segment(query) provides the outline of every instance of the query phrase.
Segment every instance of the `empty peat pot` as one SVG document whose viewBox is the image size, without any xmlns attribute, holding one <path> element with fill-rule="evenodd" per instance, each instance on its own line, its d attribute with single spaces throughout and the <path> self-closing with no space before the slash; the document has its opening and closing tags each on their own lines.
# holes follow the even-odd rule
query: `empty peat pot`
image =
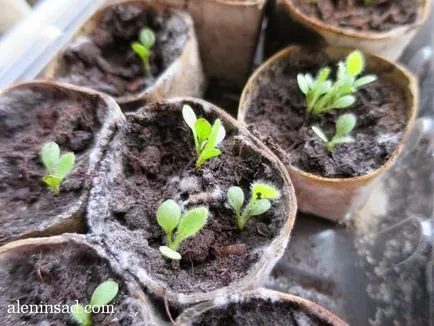
<svg viewBox="0 0 434 326">
<path fill-rule="evenodd" d="M 148 101 L 182 95 L 197 96 L 201 95 L 203 89 L 204 77 L 200 60 L 198 46 L 191 18 L 187 13 L 178 10 L 170 9 L 157 3 L 149 3 L 137 0 L 127 0 L 106 6 L 99 10 L 85 22 L 66 45 L 64 49 L 53 59 L 45 70 L 44 77 L 87 87 L 104 92 L 114 97 L 118 103 L 128 109 L 134 109 L 134 103 L 140 99 Z M 151 50 L 150 62 L 150 73 L 146 73 L 142 61 L 132 49 L 130 44 L 139 41 L 139 32 L 145 27 L 151 28 L 155 35 L 155 43 Z"/>
<path fill-rule="evenodd" d="M 24 325 L 76 325 L 70 312 L 72 307 L 78 303 L 84 306 L 88 305 L 93 292 L 98 285 L 108 280 L 115 281 L 119 287 L 117 294 L 111 302 L 98 313 L 92 313 L 91 318 L 94 325 L 162 325 L 158 315 L 148 299 L 137 284 L 127 274 L 122 274 L 116 265 L 107 255 L 102 248 L 92 245 L 86 241 L 84 235 L 66 234 L 53 237 L 19 240 L 0 247 L 0 310 L 2 314 L 2 325 L 7 326 Z"/>
<path fill-rule="evenodd" d="M 364 4 L 364 1 L 327 1 L 281 0 L 277 0 L 279 9 L 287 13 L 292 19 L 311 31 L 321 36 L 327 45 L 339 47 L 352 47 L 383 56 L 391 60 L 397 60 L 430 14 L 431 0 L 371 1 L 371 4 Z"/>
<path fill-rule="evenodd" d="M 202 325 L 219 326 L 223 325 L 244 326 L 269 325 L 278 326 L 294 326 L 298 325 L 321 326 L 347 326 L 349 325 L 324 308 L 310 301 L 292 295 L 261 288 L 256 290 L 218 298 L 213 301 L 201 303 L 186 310 L 176 320 L 178 326 L 197 326 Z"/>
<path fill-rule="evenodd" d="M 204 101 L 191 98 L 177 98 L 149 105 L 133 114 L 128 114 L 126 123 L 115 136 L 95 182 L 88 208 L 88 222 L 91 230 L 120 262 L 122 266 L 133 274 L 151 293 L 160 298 L 164 297 L 175 306 L 186 305 L 215 298 L 225 294 L 256 287 L 263 282 L 286 248 L 295 217 L 296 203 L 294 191 L 285 167 L 270 151 L 234 119 L 220 109 Z M 199 206 L 206 206 L 209 210 L 206 226 L 196 235 L 184 241 L 178 249 L 183 258 L 177 262 L 167 260 L 159 253 L 159 247 L 166 244 L 165 236 L 156 219 L 156 211 L 160 204 L 169 198 L 178 203 L 184 211 Z M 240 186 L 245 193 L 246 201 L 250 196 L 250 184 L 258 180 L 273 184 L 281 191 L 281 196 L 266 213 L 251 219 L 246 225 L 243 231 L 239 231 L 234 213 L 227 204 L 226 192 L 230 186 Z M 220 145 L 221 155 L 206 162 L 200 169 L 196 170 L 193 140 L 191 131 L 183 120 L 182 109 L 184 104 L 190 105 L 198 117 L 203 117 L 212 122 L 219 117 L 226 129 L 226 137 Z"/>
<path fill-rule="evenodd" d="M 21 238 L 53 235 L 68 232 L 78 232 L 84 229 L 84 212 L 93 176 L 113 133 L 114 126 L 125 118 L 114 100 L 103 94 L 77 87 L 48 82 L 27 82 L 10 87 L 0 92 L 0 244 Z M 62 152 L 74 152 L 76 157 L 73 170 L 63 181 L 60 187 L 60 192 L 56 195 L 43 183 L 42 179 L 46 173 L 39 154 L 44 144 L 50 142 L 57 142 Z"/>
<path fill-rule="evenodd" d="M 252 76 L 243 91 L 238 112 L 238 120 L 252 126 L 263 139 L 284 162 L 287 167 L 296 191 L 298 206 L 301 211 L 338 221 L 350 216 L 352 212 L 365 202 L 372 181 L 390 167 L 400 153 L 404 139 L 412 125 L 415 118 L 418 100 L 418 94 L 415 78 L 404 68 L 377 56 L 365 53 L 366 69 L 362 75 L 377 74 L 378 80 L 359 89 L 356 93 L 356 102 L 349 109 L 333 110 L 329 113 L 305 119 L 306 100 L 297 83 L 297 74 L 309 72 L 316 75 L 320 68 L 327 66 L 334 70 L 338 61 L 344 60 L 352 49 L 327 47 L 322 49 L 293 46 L 281 51 L 264 63 Z M 356 126 L 352 132 L 355 142 L 336 146 L 332 152 L 328 153 L 324 142 L 313 133 L 312 126 L 320 126 L 329 137 L 335 133 L 335 119 L 344 113 L 354 113 L 357 118 Z"/>
<path fill-rule="evenodd" d="M 173 0 L 151 0 L 187 10 L 193 18 L 198 39 L 202 61 L 206 75 L 211 78 L 215 78 L 224 83 L 236 87 L 242 88 L 247 80 L 252 68 L 253 60 L 260 31 L 266 2 L 265 0 L 191 0 L 187 1 Z"/>
</svg>

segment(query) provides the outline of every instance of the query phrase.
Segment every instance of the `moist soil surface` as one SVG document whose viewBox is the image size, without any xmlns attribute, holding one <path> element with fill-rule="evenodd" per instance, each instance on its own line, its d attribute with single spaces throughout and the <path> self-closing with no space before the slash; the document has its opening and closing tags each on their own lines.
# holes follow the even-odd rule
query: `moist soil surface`
<svg viewBox="0 0 434 326">
<path fill-rule="evenodd" d="M 16 300 L 20 300 L 20 305 L 64 305 L 74 306 L 77 301 L 84 306 L 88 304 L 94 290 L 101 282 L 111 279 L 116 281 L 119 285 L 119 291 L 117 296 L 110 304 L 114 305 L 115 314 L 92 314 L 92 321 L 94 325 L 133 325 L 139 313 L 138 308 L 128 303 L 129 295 L 126 285 L 112 272 L 107 262 L 98 256 L 87 246 L 69 243 L 70 244 L 50 245 L 39 246 L 11 257 L 7 261 L 2 263 L 0 270 L 0 308 L 3 317 L 2 324 L 6 326 L 24 325 L 49 325 L 53 326 L 62 325 L 78 325 L 68 313 L 42 313 L 7 313 L 8 305 L 14 305 L 18 310 Z"/>
<path fill-rule="evenodd" d="M 92 32 L 87 36 L 79 36 L 72 41 L 63 53 L 64 66 L 56 75 L 56 79 L 78 85 L 85 86 L 104 92 L 116 97 L 136 94 L 153 85 L 157 79 L 181 53 L 188 36 L 187 26 L 179 16 L 168 12 L 158 13 L 150 9 L 146 9 L 143 4 L 122 4 L 112 6 L 101 18 L 99 22 L 99 28 Z M 138 41 L 140 30 L 145 27 L 151 28 L 155 34 L 156 40 L 150 58 L 150 74 L 145 73 L 142 61 L 131 48 L 131 43 Z"/>
<path fill-rule="evenodd" d="M 231 303 L 227 306 L 210 310 L 204 313 L 193 322 L 193 326 L 219 326 L 223 325 L 232 326 L 248 326 L 267 325 L 297 326 L 301 325 L 320 326 L 324 326 L 333 325 L 329 321 L 322 317 L 308 312 L 296 303 L 274 302 L 269 300 L 257 299 L 253 299 L 247 302 L 237 303 Z"/>
<path fill-rule="evenodd" d="M 413 23 L 417 20 L 418 1 L 414 0 L 372 0 L 370 5 L 365 4 L 365 0 L 320 0 L 316 1 L 296 0 L 289 0 L 305 14 L 316 18 L 323 21 L 327 24 L 364 31 L 379 31 L 377 32 L 387 31 L 400 26 Z"/>
<path fill-rule="evenodd" d="M 156 104 L 141 111 L 136 115 L 130 115 L 126 124 L 115 139 L 123 150 L 122 157 L 123 171 L 116 179 L 110 191 L 111 215 L 102 221 L 109 246 L 131 253 L 138 258 L 140 267 L 146 269 L 152 277 L 167 284 L 169 288 L 184 293 L 211 291 L 244 277 L 247 271 L 258 259 L 262 253 L 261 249 L 269 244 L 279 232 L 288 215 L 286 197 L 272 203 L 272 207 L 268 212 L 249 221 L 242 233 L 237 227 L 234 214 L 226 203 L 226 191 L 230 186 L 238 185 L 245 191 L 247 201 L 250 184 L 257 180 L 263 180 L 282 188 L 283 180 L 278 170 L 269 161 L 238 138 L 238 131 L 226 123 L 227 135 L 221 146 L 222 154 L 204 164 L 198 172 L 195 168 L 194 147 L 191 132 L 181 116 L 181 104 Z M 195 236 L 183 242 L 179 249 L 183 259 L 179 262 L 167 262 L 160 254 L 158 248 L 166 242 L 162 231 L 156 222 L 155 212 L 160 204 L 167 199 L 174 199 L 184 210 L 203 205 L 209 207 L 209 215 L 206 227 Z M 202 116 L 213 122 L 216 117 L 203 112 L 201 106 L 191 104 L 198 117 Z"/>
<path fill-rule="evenodd" d="M 95 97 L 82 98 L 77 95 L 68 95 L 50 88 L 39 88 L 17 89 L 0 96 L 0 219 L 2 227 L 0 231 L 0 243 L 34 229 L 47 226 L 57 221 L 55 217 L 76 205 L 80 196 L 89 186 L 90 177 L 87 173 L 88 165 L 87 152 L 92 146 L 94 139 L 94 134 L 100 126 L 96 115 L 97 109 L 101 105 Z M 73 151 L 76 155 L 76 161 L 74 171 L 64 179 L 61 185 L 59 195 L 54 195 L 42 181 L 45 170 L 40 160 L 39 153 L 44 143 L 54 140 L 60 147 L 62 152 Z"/>
<path fill-rule="evenodd" d="M 364 175 L 375 170 L 384 164 L 397 147 L 407 123 L 407 110 L 405 96 L 402 90 L 390 81 L 379 77 L 377 81 L 361 88 L 356 93 L 357 101 L 352 107 L 305 119 L 306 102 L 304 94 L 299 90 L 296 78 L 297 72 L 316 74 L 321 67 L 328 66 L 334 69 L 337 62 L 331 62 L 323 52 L 312 49 L 303 51 L 298 60 L 294 58 L 289 61 L 281 61 L 262 75 L 261 79 L 251 102 L 245 121 L 253 126 L 254 132 L 268 144 L 285 163 L 289 163 L 304 171 L 320 176 L 334 178 L 344 178 Z M 356 139 L 353 143 L 337 145 L 332 153 L 328 153 L 324 142 L 312 132 L 311 126 L 315 125 L 321 128 L 329 138 L 334 135 L 336 118 L 344 113 L 354 113 L 357 118 L 357 124 L 351 135 Z M 374 73 L 367 71 L 363 74 Z"/>
</svg>

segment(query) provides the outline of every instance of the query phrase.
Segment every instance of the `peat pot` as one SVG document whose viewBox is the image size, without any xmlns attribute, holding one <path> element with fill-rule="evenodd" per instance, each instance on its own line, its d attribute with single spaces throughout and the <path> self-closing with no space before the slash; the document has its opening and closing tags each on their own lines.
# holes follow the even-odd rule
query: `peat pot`
<svg viewBox="0 0 434 326">
<path fill-rule="evenodd" d="M 262 283 L 285 250 L 295 218 L 296 206 L 294 191 L 286 170 L 277 158 L 239 123 L 222 110 L 202 100 L 184 97 L 151 104 L 127 116 L 127 121 L 115 136 L 100 169 L 88 208 L 89 228 L 119 261 L 124 269 L 132 273 L 155 297 L 164 298 L 175 307 L 213 299 L 222 295 L 256 287 Z M 184 210 L 200 206 L 207 206 L 209 210 L 207 225 L 196 235 L 184 241 L 177 251 L 183 256 L 180 261 L 168 261 L 159 253 L 159 247 L 166 244 L 165 237 L 156 220 L 156 209 L 166 199 L 173 199 Z M 248 222 L 242 232 L 238 229 L 234 213 L 227 204 L 226 192 L 230 186 L 238 186 L 243 189 L 247 200 L 251 183 L 258 180 L 273 184 L 281 190 L 281 199 L 272 202 L 270 210 Z M 220 145 L 221 155 L 206 162 L 200 169 L 196 171 L 192 133 L 183 119 L 182 108 L 185 104 L 190 105 L 198 117 L 203 117 L 212 122 L 219 117 L 226 130 L 226 137 Z"/>
<path fill-rule="evenodd" d="M 91 90 L 49 82 L 27 82 L 12 86 L 0 92 L 0 226 L 0 244 L 21 238 L 53 235 L 69 232 L 82 232 L 85 226 L 84 214 L 92 179 L 95 174 L 101 159 L 113 134 L 114 126 L 125 118 L 116 102 L 108 96 Z M 46 172 L 39 155 L 43 145 L 48 142 L 55 142 L 59 145 L 61 152 L 74 152 L 76 157 L 73 171 L 62 181 L 59 194 L 55 194 L 41 181 Z"/>
<path fill-rule="evenodd" d="M 321 49 L 296 46 L 291 46 L 278 53 L 261 66 L 252 76 L 243 91 L 238 112 L 238 120 L 252 127 L 255 131 L 285 163 L 296 191 L 298 206 L 301 211 L 314 214 L 335 221 L 340 221 L 348 217 L 365 202 L 373 181 L 390 167 L 398 156 L 402 148 L 403 142 L 414 121 L 418 102 L 418 92 L 415 78 L 404 68 L 381 57 L 365 53 L 366 67 L 364 74 L 376 74 L 378 80 L 361 88 L 356 93 L 356 102 L 349 108 L 313 117 L 308 122 L 305 118 L 306 104 L 305 96 L 299 89 L 297 83 L 297 74 L 309 72 L 316 74 L 319 69 L 326 66 L 335 69 L 337 62 L 346 58 L 352 49 L 328 47 Z M 320 126 L 327 135 L 333 135 L 335 131 L 335 121 L 343 112 L 355 114 L 358 120 L 352 134 L 356 142 L 336 146 L 332 153 L 328 153 L 324 142 L 314 134 L 311 125 Z"/>
</svg>

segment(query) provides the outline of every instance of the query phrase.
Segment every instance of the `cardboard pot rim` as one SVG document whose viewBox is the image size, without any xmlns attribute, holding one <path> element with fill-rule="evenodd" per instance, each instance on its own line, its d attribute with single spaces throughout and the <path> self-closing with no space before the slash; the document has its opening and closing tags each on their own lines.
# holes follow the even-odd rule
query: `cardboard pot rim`
<svg viewBox="0 0 434 326">
<path fill-rule="evenodd" d="M 345 28 L 325 23 L 319 19 L 307 15 L 300 10 L 297 6 L 293 4 L 291 0 L 276 0 L 285 6 L 287 11 L 298 20 L 304 24 L 316 30 L 323 30 L 332 33 L 362 40 L 380 40 L 389 38 L 393 38 L 397 34 L 402 34 L 419 27 L 425 23 L 429 16 L 431 11 L 431 0 L 420 0 L 418 4 L 418 14 L 415 22 L 399 26 L 383 32 L 369 31 L 360 31 L 350 28 Z"/>
<path fill-rule="evenodd" d="M 314 316 L 318 316 L 331 322 L 333 326 L 348 326 L 347 323 L 324 307 L 312 301 L 291 294 L 264 288 L 259 288 L 257 289 L 243 292 L 238 294 L 231 295 L 221 298 L 216 299 L 218 300 L 200 303 L 185 310 L 176 320 L 182 326 L 186 326 L 190 320 L 206 312 L 218 307 L 224 306 L 230 303 L 240 303 L 254 299 L 270 300 L 274 302 L 295 303 L 305 310 L 311 312 Z"/>
<path fill-rule="evenodd" d="M 52 81 L 46 81 L 36 80 L 34 81 L 26 81 L 14 83 L 6 88 L 0 91 L 0 96 L 8 96 L 8 93 L 17 90 L 27 89 L 32 91 L 44 93 L 44 90 L 54 89 L 63 90 L 64 92 L 71 93 L 88 97 L 97 97 L 103 104 L 106 111 L 100 126 L 93 136 L 94 141 L 88 150 L 89 162 L 88 161 L 87 171 L 95 170 L 102 155 L 104 147 L 108 146 L 108 139 L 113 131 L 110 131 L 112 124 L 117 123 L 125 118 L 124 117 L 118 105 L 114 99 L 103 93 L 74 85 Z M 87 200 L 90 194 L 91 187 L 82 189 L 74 204 L 66 208 L 57 214 L 50 217 L 53 221 L 42 221 L 27 229 L 20 233 L 13 236 L 6 240 L 3 244 L 25 238 L 46 236 L 60 233 L 77 231 L 82 228 L 85 224 L 84 212 L 86 208 Z"/>
<path fill-rule="evenodd" d="M 64 51 L 70 43 L 72 41 L 81 36 L 87 36 L 90 32 L 99 28 L 95 23 L 99 23 L 101 16 L 108 10 L 118 5 L 140 5 L 147 9 L 166 10 L 179 17 L 184 23 L 187 29 L 185 42 L 180 53 L 160 75 L 155 79 L 154 83 L 150 86 L 140 90 L 133 94 L 124 95 L 118 97 L 112 96 L 119 105 L 123 105 L 136 102 L 150 94 L 169 78 L 170 78 L 180 63 L 181 58 L 188 54 L 191 44 L 195 42 L 196 37 L 193 20 L 187 12 L 173 7 L 156 2 L 141 0 L 117 0 L 116 2 L 103 5 L 80 25 L 68 39 L 64 45 L 50 61 L 44 70 L 42 76 L 45 79 L 54 79 L 60 65 L 63 61 Z M 91 26 L 90 30 L 82 31 L 85 26 Z"/>
<path fill-rule="evenodd" d="M 112 254 L 120 259 L 127 253 L 129 258 L 128 264 L 123 267 L 136 277 L 143 286 L 147 287 L 149 292 L 161 298 L 166 297 L 168 301 L 177 306 L 183 306 L 213 299 L 219 296 L 256 287 L 268 276 L 272 268 L 283 254 L 288 242 L 294 225 L 297 209 L 297 205 L 294 186 L 284 165 L 268 148 L 257 139 L 241 124 L 222 110 L 214 105 L 203 100 L 190 97 L 176 97 L 158 102 L 160 103 L 175 104 L 188 102 L 198 104 L 203 108 L 204 112 L 211 113 L 220 118 L 234 129 L 243 143 L 268 161 L 270 166 L 278 173 L 282 183 L 285 212 L 281 226 L 274 237 L 266 244 L 256 249 L 262 251 L 258 260 L 250 265 L 241 278 L 234 280 L 227 285 L 223 285 L 205 292 L 195 291 L 188 293 L 173 289 L 163 280 L 156 279 L 143 264 L 137 264 L 140 259 L 133 253 L 129 254 L 126 250 L 115 252 L 113 245 L 111 250 Z M 95 195 L 91 197 L 90 205 L 88 211 L 88 222 L 92 233 L 106 238 L 104 225 L 102 221 L 104 213 L 108 208 L 105 199 L 108 195 L 111 182 L 109 179 L 115 178 L 110 170 L 106 170 L 108 174 L 102 175 L 96 180 L 94 190 Z M 117 165 L 119 158 L 115 151 L 111 151 L 111 155 L 105 158 L 104 166 L 115 166 L 117 173 L 121 173 Z M 133 116 L 138 113 L 132 113 L 128 116 Z"/>
<path fill-rule="evenodd" d="M 402 151 L 403 144 L 405 139 L 409 133 L 416 118 L 419 101 L 419 94 L 417 80 L 408 69 L 401 65 L 385 58 L 385 57 L 367 52 L 364 52 L 367 62 L 371 57 L 384 62 L 395 67 L 408 82 L 408 88 L 409 92 L 412 96 L 412 105 L 406 109 L 408 113 L 406 126 L 401 135 L 400 140 L 396 147 L 387 160 L 378 168 L 364 175 L 346 178 L 332 178 L 316 175 L 302 170 L 289 163 L 288 168 L 295 173 L 311 179 L 317 180 L 319 182 L 332 184 L 341 183 L 355 183 L 368 181 L 380 174 L 391 166 Z M 275 54 L 259 67 L 251 76 L 243 89 L 238 108 L 237 120 L 241 122 L 246 126 L 245 118 L 249 108 L 245 105 L 247 96 L 251 88 L 253 88 L 256 81 L 264 71 L 268 70 L 269 66 L 277 62 L 286 57 L 288 53 L 293 52 L 294 50 L 306 48 L 298 45 L 293 45 L 283 49 Z M 332 51 L 339 51 L 348 53 L 355 49 L 344 47 L 339 47 L 327 46 L 322 48 L 325 52 Z"/>
<path fill-rule="evenodd" d="M 230 6 L 245 6 L 243 7 L 252 6 L 258 6 L 258 8 L 262 8 L 265 4 L 267 0 L 204 0 L 211 3 L 217 3 Z"/>
</svg>

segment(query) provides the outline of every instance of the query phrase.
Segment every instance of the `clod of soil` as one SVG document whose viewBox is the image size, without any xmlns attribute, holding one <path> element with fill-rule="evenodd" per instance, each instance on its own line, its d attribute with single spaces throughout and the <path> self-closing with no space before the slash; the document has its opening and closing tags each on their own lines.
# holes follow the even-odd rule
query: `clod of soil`
<svg viewBox="0 0 434 326">
<path fill-rule="evenodd" d="M 168 288 L 181 293 L 208 292 L 225 286 L 246 276 L 247 272 L 262 254 L 262 250 L 276 237 L 288 215 L 287 195 L 272 203 L 272 208 L 266 213 L 251 220 L 242 233 L 237 227 L 234 214 L 226 203 L 226 190 L 233 185 L 238 185 L 248 192 L 252 181 L 265 180 L 281 188 L 284 183 L 280 173 L 267 158 L 252 150 L 234 128 L 226 124 L 227 135 L 221 146 L 222 155 L 207 162 L 198 172 L 195 168 L 194 147 L 191 132 L 183 120 L 181 112 L 181 103 L 162 104 L 158 103 L 127 117 L 127 122 L 115 138 L 110 152 L 118 156 L 112 163 L 104 162 L 101 168 L 109 173 L 115 172 L 116 176 L 102 177 L 102 181 L 114 178 L 109 190 L 103 190 L 110 194 L 107 216 L 96 216 L 90 223 L 92 229 L 96 228 L 103 232 L 106 245 L 122 260 L 129 258 L 128 264 L 138 265 L 157 281 L 167 284 Z M 166 261 L 157 249 L 166 242 L 162 231 L 156 222 L 155 212 L 160 204 L 169 197 L 186 209 L 202 205 L 208 206 L 210 212 L 207 224 L 196 236 L 184 242 L 179 250 L 183 258 L 180 263 Z M 214 121 L 216 116 L 204 112 L 201 106 L 189 102 L 198 116 Z M 97 205 L 102 199 L 95 197 L 90 205 Z M 282 189 L 284 195 L 288 190 Z"/>
<path fill-rule="evenodd" d="M 316 1 L 296 0 L 290 0 L 294 5 L 307 15 L 311 16 L 323 21 L 327 24 L 364 31 L 376 31 L 381 32 L 391 30 L 400 26 L 414 23 L 417 20 L 418 0 L 372 0 L 370 4 L 365 4 L 366 0 L 320 0 Z"/>
<path fill-rule="evenodd" d="M 12 254 L 4 254 L 0 257 L 1 261 L 0 276 L 0 310 L 2 314 L 2 325 L 6 326 L 27 325 L 78 325 L 69 313 L 52 313 L 49 307 L 44 309 L 44 305 L 52 306 L 54 312 L 57 306 L 62 311 L 64 305 L 74 306 L 78 302 L 83 305 L 87 305 L 95 288 L 102 282 L 111 279 L 119 283 L 119 291 L 112 303 L 114 313 L 108 313 L 92 314 L 92 321 L 94 325 L 135 325 L 143 320 L 141 308 L 129 290 L 124 280 L 114 273 L 106 260 L 102 258 L 89 246 L 72 242 L 58 244 L 39 245 L 23 249 Z M 20 306 L 28 305 L 34 312 L 8 313 L 8 308 L 18 310 L 18 299 Z M 43 313 L 34 313 L 37 309 Z"/>
<path fill-rule="evenodd" d="M 0 223 L 2 227 L 0 231 L 0 243 L 29 231 L 46 228 L 56 222 L 60 215 L 80 204 L 81 196 L 90 188 L 90 181 L 88 155 L 94 143 L 94 139 L 101 126 L 101 116 L 105 109 L 104 103 L 96 96 L 85 96 L 53 87 L 37 86 L 26 88 L 18 88 L 0 96 Z M 54 195 L 42 181 L 46 171 L 40 161 L 39 152 L 45 142 L 56 141 L 63 152 L 72 151 L 76 154 L 76 163 L 73 172 L 65 178 L 61 186 L 59 195 Z"/>
<path fill-rule="evenodd" d="M 358 90 L 356 94 L 357 100 L 353 106 L 347 109 L 334 110 L 330 113 L 312 117 L 307 122 L 305 115 L 306 104 L 304 94 L 299 90 L 296 78 L 297 74 L 310 72 L 315 76 L 321 67 L 328 66 L 334 69 L 337 63 L 331 62 L 323 51 L 316 49 L 308 50 L 304 49 L 299 59 L 282 60 L 270 67 L 258 82 L 257 92 L 253 96 L 245 121 L 254 127 L 256 133 L 277 150 L 279 156 L 283 152 L 289 153 L 289 157 L 282 157 L 301 170 L 317 175 L 333 178 L 342 178 L 360 176 L 371 172 L 383 165 L 394 151 L 399 143 L 408 119 L 404 91 L 390 80 L 378 75 L 378 80 Z M 316 125 L 321 127 L 328 136 L 334 135 L 336 118 L 344 113 L 354 113 L 357 117 L 357 124 L 351 135 L 357 140 L 355 142 L 336 146 L 332 154 L 328 153 L 324 142 L 312 132 L 311 126 Z M 364 74 L 375 73 L 366 70 Z"/>
<path fill-rule="evenodd" d="M 192 326 L 219 326 L 223 325 L 244 326 L 270 325 L 277 326 L 296 326 L 300 325 L 321 326 L 332 326 L 332 323 L 318 315 L 315 315 L 304 309 L 298 304 L 294 302 L 285 302 L 260 299 L 252 299 L 245 302 L 233 303 L 217 308 L 212 309 L 207 311 L 194 320 Z"/>
<path fill-rule="evenodd" d="M 92 88 L 109 94 L 116 97 L 136 94 L 153 85 L 157 79 L 180 55 L 188 36 L 187 27 L 182 18 L 168 11 L 164 12 L 157 12 L 151 8 L 147 8 L 145 3 L 133 3 L 129 4 L 120 4 L 111 6 L 96 22 L 98 27 L 88 35 L 81 35 L 74 39 L 63 52 L 64 65 L 54 78 L 58 80 Z M 156 39 L 150 58 L 151 74 L 147 75 L 144 70 L 142 61 L 131 48 L 131 43 L 138 41 L 139 32 L 144 27 L 150 27 L 155 34 Z"/>
</svg>

